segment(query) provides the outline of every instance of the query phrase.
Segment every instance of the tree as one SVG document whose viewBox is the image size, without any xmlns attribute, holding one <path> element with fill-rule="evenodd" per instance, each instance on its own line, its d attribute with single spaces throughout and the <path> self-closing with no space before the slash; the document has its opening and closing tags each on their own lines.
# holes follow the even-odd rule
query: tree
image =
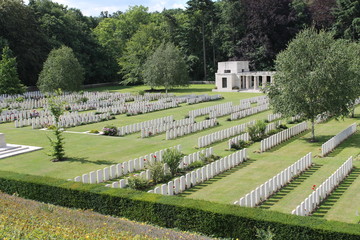
<svg viewBox="0 0 360 240">
<path fill-rule="evenodd" d="M 145 84 L 152 87 L 164 86 L 167 94 L 169 88 L 177 86 L 182 86 L 187 85 L 189 80 L 186 63 L 180 51 L 176 48 L 174 44 L 170 43 L 162 43 L 149 58 L 145 62 L 142 74 Z"/>
<path fill-rule="evenodd" d="M 80 64 L 76 58 L 71 48 L 64 46 L 60 47 L 62 48 L 52 50 L 49 55 L 39 76 L 39 79 L 37 85 L 41 92 L 52 92 L 58 89 L 62 89 L 64 91 L 76 91 L 80 90 L 84 81 L 84 77 L 83 70 Z"/>
<path fill-rule="evenodd" d="M 151 56 L 161 43 L 161 41 L 168 38 L 165 31 L 163 31 L 162 27 L 154 23 L 150 23 L 146 25 L 142 25 L 136 33 L 132 37 L 127 43 L 123 56 L 119 60 L 119 64 L 122 68 L 122 72 L 124 75 L 124 79 L 122 84 L 134 84 L 143 83 L 142 75 L 141 74 L 144 64 L 149 56 Z"/>
<path fill-rule="evenodd" d="M 251 67 L 257 70 L 273 70 L 273 62 L 276 57 L 276 54 L 286 48 L 286 44 L 294 37 L 299 30 L 298 27 L 299 14 L 292 3 L 292 0 L 242 0 L 245 9 L 247 30 L 245 35 L 237 46 L 235 59 L 245 60 L 244 59 L 251 61 Z"/>
<path fill-rule="evenodd" d="M 46 57 L 51 48 L 50 48 L 46 37 L 41 30 L 39 22 L 36 20 L 36 16 L 32 9 L 25 5 L 23 0 L 0 0 L 0 36 L 8 42 L 8 45 L 13 52 L 16 58 L 19 77 L 25 85 L 35 85 L 43 63 L 46 59 Z"/>
<path fill-rule="evenodd" d="M 21 83 L 18 75 L 17 68 L 16 58 L 12 57 L 12 53 L 9 47 L 7 46 L 3 48 L 0 63 L 0 94 L 20 94 L 25 92 L 25 86 Z"/>
<path fill-rule="evenodd" d="M 312 124 L 312 141 L 316 140 L 314 126 L 317 115 L 326 113 L 328 115 L 336 117 L 340 117 L 348 115 L 351 109 L 351 104 L 360 94 L 359 89 L 360 81 L 358 80 L 360 76 L 359 72 L 360 64 L 352 49 L 352 45 L 344 40 L 335 40 L 332 33 L 327 33 L 321 30 L 318 34 L 315 29 L 308 29 L 299 33 L 295 39 L 288 45 L 287 49 L 282 52 L 277 56 L 276 65 L 275 83 L 265 90 L 267 92 L 275 112 L 279 112 L 288 117 L 295 115 L 300 114 L 306 119 L 310 120 Z"/>
<path fill-rule="evenodd" d="M 335 21 L 334 27 L 336 32 L 337 37 L 343 37 L 349 39 L 356 40 L 360 39 L 360 0 L 337 0 L 337 7 L 334 11 Z"/>
<path fill-rule="evenodd" d="M 64 141 L 63 143 L 64 138 L 62 136 L 62 131 L 59 126 L 59 120 L 61 115 L 63 114 L 65 106 L 65 102 L 60 99 L 62 93 L 61 89 L 59 89 L 55 91 L 55 95 L 53 95 L 49 98 L 48 102 L 49 106 L 49 109 L 55 120 L 54 126 L 54 130 L 55 140 L 54 140 L 49 137 L 48 138 L 53 149 L 49 156 L 53 157 L 52 161 L 55 162 L 61 161 L 65 160 Z"/>
</svg>

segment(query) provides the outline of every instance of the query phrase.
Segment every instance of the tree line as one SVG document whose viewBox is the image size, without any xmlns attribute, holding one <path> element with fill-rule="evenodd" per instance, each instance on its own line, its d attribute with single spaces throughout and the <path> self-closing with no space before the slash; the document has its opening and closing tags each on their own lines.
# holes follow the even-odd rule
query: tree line
<svg viewBox="0 0 360 240">
<path fill-rule="evenodd" d="M 170 43 L 178 49 L 177 57 L 181 56 L 191 80 L 213 80 L 218 61 L 237 60 L 250 60 L 252 70 L 273 70 L 276 55 L 287 47 L 288 43 L 302 30 L 309 27 L 334 32 L 336 38 L 342 38 L 354 41 L 360 40 L 360 5 L 359 0 L 222 0 L 215 1 L 207 0 L 189 0 L 185 9 L 165 9 L 160 12 L 150 12 L 145 6 L 134 6 L 123 12 L 119 11 L 111 14 L 102 11 L 98 17 L 87 17 L 79 10 L 46 0 L 30 0 L 27 6 L 22 0 L 0 0 L 0 50 L 5 49 L 6 53 L 1 56 L 13 56 L 16 60 L 18 76 L 22 83 L 28 86 L 36 85 L 45 62 L 51 51 L 66 46 L 72 50 L 81 67 L 85 84 L 108 82 L 120 82 L 124 84 L 144 84 L 144 65 L 159 47 L 164 49 L 164 43 Z M 151 72 L 149 67 L 147 74 Z"/>
</svg>

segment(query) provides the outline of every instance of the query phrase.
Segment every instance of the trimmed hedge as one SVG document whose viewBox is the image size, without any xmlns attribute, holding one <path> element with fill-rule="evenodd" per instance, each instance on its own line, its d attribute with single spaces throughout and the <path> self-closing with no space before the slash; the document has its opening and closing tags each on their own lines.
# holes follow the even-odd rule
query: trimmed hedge
<svg viewBox="0 0 360 240">
<path fill-rule="evenodd" d="M 17 193 L 21 197 L 72 208 L 91 209 L 103 214 L 125 217 L 135 221 L 147 222 L 164 227 L 199 232 L 209 236 L 244 239 L 254 239 L 256 232 L 256 228 L 265 229 L 270 226 L 278 239 L 307 239 L 311 240 L 322 239 L 353 240 L 360 239 L 360 225 L 324 220 L 311 217 L 304 217 L 254 208 L 247 208 L 199 200 L 188 199 L 172 196 L 166 196 L 125 189 L 109 189 L 97 184 L 92 185 L 65 181 L 57 179 L 0 171 L 0 190 L 9 194 Z"/>
</svg>

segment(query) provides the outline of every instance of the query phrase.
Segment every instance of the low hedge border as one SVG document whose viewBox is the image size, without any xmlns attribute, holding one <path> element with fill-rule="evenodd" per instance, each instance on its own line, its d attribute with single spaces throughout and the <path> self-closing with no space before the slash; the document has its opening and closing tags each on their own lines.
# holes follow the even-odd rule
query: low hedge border
<svg viewBox="0 0 360 240">
<path fill-rule="evenodd" d="M 10 194 L 16 193 L 21 197 L 72 208 L 90 209 L 103 214 L 125 217 L 137 221 L 146 222 L 168 228 L 178 228 L 182 230 L 198 232 L 210 236 L 229 238 L 254 239 L 256 232 L 256 228 L 263 229 L 271 228 L 277 239 L 307 239 L 312 240 L 319 239 L 355 240 L 360 238 L 360 229 L 359 225 L 326 220 L 309 217 L 303 217 L 266 210 L 242 207 L 199 200 L 189 199 L 172 196 L 165 196 L 126 189 L 109 189 L 97 184 L 90 185 L 51 178 L 0 171 L 0 191 Z"/>
</svg>

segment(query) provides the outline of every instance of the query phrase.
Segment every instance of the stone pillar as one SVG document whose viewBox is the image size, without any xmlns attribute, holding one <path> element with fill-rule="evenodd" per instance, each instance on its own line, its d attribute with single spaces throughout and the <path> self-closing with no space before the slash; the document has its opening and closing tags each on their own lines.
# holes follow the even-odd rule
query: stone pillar
<svg viewBox="0 0 360 240">
<path fill-rule="evenodd" d="M 251 76 L 245 76 L 246 80 L 246 85 L 245 89 L 250 89 L 250 84 Z"/>
<path fill-rule="evenodd" d="M 254 90 L 258 90 L 259 84 L 259 76 L 254 76 Z"/>
</svg>

